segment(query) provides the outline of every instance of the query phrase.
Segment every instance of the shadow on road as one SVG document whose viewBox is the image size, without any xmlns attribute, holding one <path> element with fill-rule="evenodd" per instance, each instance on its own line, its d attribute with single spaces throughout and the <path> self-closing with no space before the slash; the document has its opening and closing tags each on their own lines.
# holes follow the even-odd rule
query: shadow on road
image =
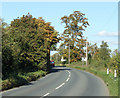
<svg viewBox="0 0 120 98">
<path fill-rule="evenodd" d="M 25 84 L 26 86 L 29 85 L 33 85 L 33 83 L 29 83 Z"/>
<path fill-rule="evenodd" d="M 67 67 L 65 66 L 54 66 L 57 67 Z"/>
<path fill-rule="evenodd" d="M 53 73 L 65 70 L 72 70 L 70 69 L 65 66 L 56 66 L 52 68 L 50 73 Z"/>
</svg>

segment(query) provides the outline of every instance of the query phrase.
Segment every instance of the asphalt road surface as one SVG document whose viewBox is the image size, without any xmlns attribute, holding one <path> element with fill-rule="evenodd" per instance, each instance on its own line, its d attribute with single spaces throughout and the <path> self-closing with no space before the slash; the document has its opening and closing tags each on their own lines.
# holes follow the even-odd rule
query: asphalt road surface
<svg viewBox="0 0 120 98">
<path fill-rule="evenodd" d="M 2 92 L 2 96 L 43 96 L 41 97 L 50 96 L 109 96 L 109 93 L 107 88 L 104 82 L 99 78 L 94 75 L 87 72 L 82 71 L 75 69 L 64 67 L 57 66 L 52 69 L 52 73 L 51 73 L 40 79 L 32 82 L 27 85 L 26 85 L 9 90 Z"/>
</svg>

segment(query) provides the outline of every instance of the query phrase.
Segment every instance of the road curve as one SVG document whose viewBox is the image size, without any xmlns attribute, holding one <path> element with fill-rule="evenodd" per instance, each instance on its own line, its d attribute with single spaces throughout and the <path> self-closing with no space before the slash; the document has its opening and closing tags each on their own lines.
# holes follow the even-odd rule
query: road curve
<svg viewBox="0 0 120 98">
<path fill-rule="evenodd" d="M 5 91 L 2 92 L 2 96 L 43 96 L 41 97 L 48 96 L 109 96 L 109 93 L 107 88 L 105 84 L 101 79 L 90 73 L 75 69 L 64 67 L 57 66 L 52 69 L 52 73 L 51 73 L 40 79 L 32 82 L 27 85 L 22 86 L 17 88 Z"/>
</svg>

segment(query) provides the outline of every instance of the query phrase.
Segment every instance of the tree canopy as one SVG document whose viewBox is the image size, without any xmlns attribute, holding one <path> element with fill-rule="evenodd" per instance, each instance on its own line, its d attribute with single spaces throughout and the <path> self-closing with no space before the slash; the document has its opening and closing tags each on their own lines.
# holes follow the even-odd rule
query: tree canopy
<svg viewBox="0 0 120 98">
<path fill-rule="evenodd" d="M 58 33 L 50 23 L 51 22 L 45 22 L 41 17 L 37 18 L 39 19 L 33 18 L 33 16 L 28 13 L 27 15 L 23 15 L 22 17 L 12 20 L 10 26 L 6 28 L 7 27 L 3 28 L 6 30 L 2 30 L 3 35 L 2 36 L 3 41 L 2 48 L 3 56 L 2 54 L 3 70 L 3 75 L 6 75 L 11 72 L 8 71 L 15 71 L 25 69 L 45 70 L 49 70 L 48 69 L 50 58 L 50 48 L 54 45 L 59 41 L 58 37 Z"/>
<path fill-rule="evenodd" d="M 64 16 L 60 19 L 63 21 L 61 22 L 65 24 L 65 29 L 61 37 L 61 40 L 64 42 L 60 45 L 63 45 L 67 47 L 67 48 L 64 49 L 67 49 L 62 51 L 65 51 L 64 55 L 66 59 L 68 55 L 68 48 L 69 46 L 70 48 L 71 51 L 70 51 L 72 55 L 70 55 L 71 59 L 71 62 L 73 62 L 81 59 L 81 54 L 84 55 L 84 51 L 83 48 L 85 45 L 86 40 L 83 36 L 83 31 L 85 31 L 85 29 L 88 25 L 89 27 L 89 24 L 87 20 L 89 19 L 85 18 L 85 14 L 84 14 L 79 11 L 74 11 L 73 14 L 68 15 L 70 16 Z"/>
</svg>

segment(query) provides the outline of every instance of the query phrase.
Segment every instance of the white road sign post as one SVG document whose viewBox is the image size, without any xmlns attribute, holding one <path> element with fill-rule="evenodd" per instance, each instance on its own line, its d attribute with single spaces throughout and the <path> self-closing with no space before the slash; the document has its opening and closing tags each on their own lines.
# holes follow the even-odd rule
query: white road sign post
<svg viewBox="0 0 120 98">
<path fill-rule="evenodd" d="M 63 56 L 61 60 L 63 65 L 65 64 L 66 59 L 63 59 Z"/>
<path fill-rule="evenodd" d="M 117 72 L 115 68 L 114 73 L 114 78 L 118 77 L 117 76 Z"/>
<path fill-rule="evenodd" d="M 63 59 L 63 56 L 61 60 L 62 62 L 65 61 L 67 60 L 65 59 Z"/>
<path fill-rule="evenodd" d="M 107 74 L 109 74 L 109 68 L 107 68 Z"/>
<path fill-rule="evenodd" d="M 83 65 L 84 61 L 84 57 L 82 57 L 82 66 L 84 66 L 84 63 Z"/>
</svg>

